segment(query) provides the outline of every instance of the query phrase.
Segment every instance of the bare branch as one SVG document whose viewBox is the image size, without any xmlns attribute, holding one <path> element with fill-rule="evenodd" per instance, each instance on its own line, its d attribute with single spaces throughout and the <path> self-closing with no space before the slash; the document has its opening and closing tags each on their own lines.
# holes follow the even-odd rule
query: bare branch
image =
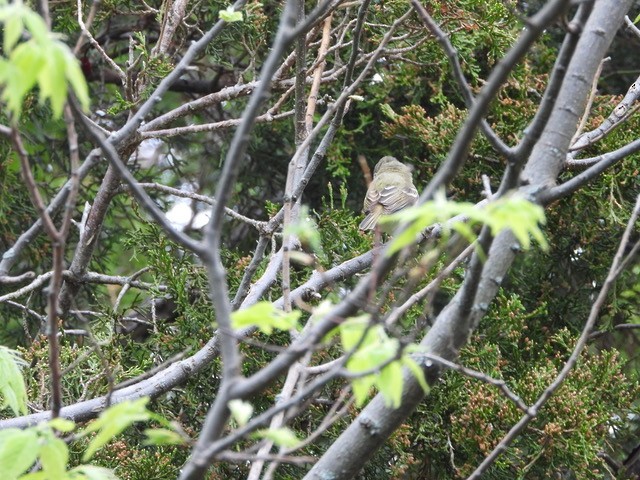
<svg viewBox="0 0 640 480">
<path fill-rule="evenodd" d="M 581 150 L 603 138 L 633 115 L 640 107 L 640 105 L 634 105 L 640 97 L 640 76 L 629 88 L 627 92 L 623 98 L 614 109 L 607 119 L 605 119 L 601 125 L 595 129 L 579 136 L 571 145 L 570 150 L 574 152 Z M 569 159 L 569 164 L 577 165 L 576 162 Z M 576 154 L 572 152 L 572 157 Z"/>
<path fill-rule="evenodd" d="M 584 160 L 592 164 L 591 167 L 563 183 L 544 192 L 538 196 L 540 202 L 546 204 L 572 194 L 584 185 L 597 178 L 600 174 L 627 157 L 639 151 L 640 151 L 640 139 L 634 141 L 623 147 L 612 152 L 606 153 L 593 158 Z"/>
<path fill-rule="evenodd" d="M 199 253 L 203 250 L 200 244 L 181 232 L 175 229 L 168 220 L 163 212 L 157 207 L 153 201 L 139 185 L 137 181 L 120 158 L 118 153 L 111 142 L 103 138 L 100 132 L 96 131 L 86 118 L 74 100 L 71 103 L 77 119 L 83 126 L 89 135 L 101 149 L 104 154 L 109 160 L 111 165 L 126 182 L 134 195 L 146 210 L 165 231 L 171 239 L 193 252 Z M 114 193 L 118 183 L 117 178 L 115 184 L 109 183 L 108 189 Z"/>
</svg>

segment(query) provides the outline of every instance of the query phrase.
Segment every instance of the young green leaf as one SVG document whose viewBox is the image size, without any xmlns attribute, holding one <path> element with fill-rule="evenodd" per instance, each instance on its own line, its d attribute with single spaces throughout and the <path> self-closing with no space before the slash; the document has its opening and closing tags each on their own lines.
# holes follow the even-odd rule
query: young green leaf
<svg viewBox="0 0 640 480">
<path fill-rule="evenodd" d="M 87 111 L 89 109 L 90 101 L 87 83 L 78 61 L 68 48 L 64 47 L 65 71 L 65 75 L 79 102 L 83 110 Z"/>
<path fill-rule="evenodd" d="M 66 65 L 65 56 L 58 42 L 54 42 L 49 49 L 44 68 L 40 72 L 38 76 L 38 83 L 40 90 L 40 100 L 43 104 L 48 98 L 50 101 L 54 118 L 59 118 L 62 114 L 63 107 L 66 100 L 67 93 L 65 73 Z"/>
<path fill-rule="evenodd" d="M 348 351 L 354 348 L 359 343 L 363 346 L 365 346 L 373 341 L 373 337 L 362 339 L 370 323 L 370 314 L 364 314 L 359 316 L 350 318 L 341 324 L 339 329 L 343 350 Z M 372 334 L 371 329 L 368 334 Z"/>
<path fill-rule="evenodd" d="M 34 464 L 40 452 L 40 447 L 37 432 L 33 429 L 23 430 L 12 428 L 0 431 L 0 463 L 3 479 L 10 480 L 16 479 L 19 475 L 23 473 Z"/>
<path fill-rule="evenodd" d="M 83 457 L 83 461 L 89 460 L 95 453 L 100 448 L 105 445 L 115 437 L 135 422 L 148 421 L 152 413 L 145 408 L 149 401 L 149 397 L 144 397 L 134 401 L 126 401 L 112 406 L 101 414 L 98 419 L 91 423 L 83 433 L 88 433 L 98 431 L 96 437 L 92 439 Z"/>
<path fill-rule="evenodd" d="M 299 444 L 300 440 L 292 430 L 285 427 L 273 428 L 255 431 L 253 435 L 256 438 L 264 438 L 272 441 L 276 445 L 280 447 L 292 448 Z"/>
<path fill-rule="evenodd" d="M 219 18 L 224 21 L 229 23 L 233 22 L 242 21 L 243 17 L 242 13 L 234 11 L 233 6 L 229 6 L 228 8 L 219 12 Z"/>
<path fill-rule="evenodd" d="M 403 365 L 409 369 L 423 389 L 425 393 L 428 393 L 430 389 L 425 377 L 424 372 L 417 362 L 410 355 L 415 352 L 420 352 L 424 349 L 418 345 L 414 344 L 410 344 L 405 347 L 404 353 L 402 357 L 402 361 Z"/>
<path fill-rule="evenodd" d="M 489 226 L 494 236 L 503 230 L 510 229 L 525 250 L 530 248 L 532 237 L 545 251 L 548 247 L 544 234 L 540 228 L 545 222 L 544 210 L 540 206 L 533 203 L 516 194 L 505 196 L 480 206 L 467 202 L 455 202 L 447 200 L 444 194 L 440 193 L 431 201 L 419 206 L 408 208 L 392 215 L 385 216 L 380 219 L 380 223 L 408 223 L 407 228 L 400 234 L 394 237 L 388 249 L 390 256 L 415 241 L 417 235 L 430 225 L 439 224 L 445 229 L 445 235 L 449 229 L 456 231 L 470 243 L 476 240 L 476 234 L 473 230 L 473 226 L 485 224 Z"/>
<path fill-rule="evenodd" d="M 531 237 L 533 237 L 543 250 L 548 250 L 548 245 L 541 229 L 539 225 L 544 224 L 546 221 L 543 208 L 518 195 L 508 195 L 488 204 L 485 209 L 487 213 L 486 223 L 489 224 L 494 235 L 503 230 L 510 229 L 519 242 L 525 250 L 529 249 L 531 244 Z"/>
<path fill-rule="evenodd" d="M 24 361 L 20 358 L 18 353 L 1 345 L 0 347 L 0 394 L 2 402 L 0 408 L 5 408 L 9 406 L 16 416 L 27 413 L 27 397 L 24 379 L 19 368 L 24 365 Z"/>
<path fill-rule="evenodd" d="M 244 426 L 248 422 L 252 415 L 254 410 L 252 404 L 239 399 L 235 399 L 228 402 L 228 407 L 233 417 L 240 426 Z"/>
<path fill-rule="evenodd" d="M 64 433 L 68 433 L 74 430 L 76 424 L 72 421 L 61 417 L 56 417 L 58 418 L 53 419 L 48 422 L 48 425 L 52 428 L 60 432 Z"/>
<path fill-rule="evenodd" d="M 18 41 L 24 28 L 21 16 L 14 13 L 15 14 L 9 14 L 4 21 L 4 51 L 8 53 L 10 52 Z M 15 10 L 14 6 L 12 5 L 4 8 Z"/>
<path fill-rule="evenodd" d="M 389 247 L 389 253 L 390 255 L 400 250 L 406 246 L 414 242 L 418 234 L 427 227 L 437 223 L 442 225 L 446 234 L 451 227 L 447 225 L 450 220 L 460 214 L 476 209 L 475 205 L 469 202 L 455 202 L 447 200 L 443 191 L 435 195 L 433 200 L 421 205 L 405 209 L 392 215 L 384 216 L 380 219 L 380 223 L 409 223 L 403 233 L 394 237 Z"/>
<path fill-rule="evenodd" d="M 346 367 L 352 373 L 358 373 L 370 371 L 380 368 L 380 372 L 374 372 L 352 380 L 352 387 L 357 406 L 362 406 L 369 396 L 371 387 L 375 386 L 382 394 L 387 404 L 394 407 L 400 406 L 403 382 L 401 363 L 397 360 L 388 362 L 398 355 L 400 345 L 397 339 L 390 338 L 381 325 L 371 325 L 368 314 L 358 317 L 350 318 L 340 326 L 340 331 L 343 349 L 348 352 L 356 348 L 347 362 Z"/>
<path fill-rule="evenodd" d="M 66 466 L 68 461 L 69 453 L 67 444 L 62 440 L 54 436 L 50 429 L 48 434 L 41 437 L 44 442 L 40 449 L 40 459 L 43 471 L 47 473 L 48 478 L 55 479 L 63 479 L 66 475 Z"/>
<path fill-rule="evenodd" d="M 77 60 L 67 45 L 60 41 L 48 29 L 42 17 L 20 2 L 10 5 L 0 6 L 0 22 L 4 23 L 3 34 L 4 53 L 8 58 L 0 58 L 0 85 L 3 89 L 0 96 L 13 116 L 14 123 L 19 118 L 26 95 L 37 85 L 39 89 L 39 98 L 41 102 L 50 101 L 54 117 L 60 117 L 67 97 L 68 84 L 71 86 L 85 111 L 89 105 L 88 87 Z M 26 26 L 31 39 L 18 44 Z"/>
<path fill-rule="evenodd" d="M 143 444 L 148 446 L 169 445 L 177 445 L 185 443 L 185 439 L 176 432 L 165 428 L 157 428 L 155 429 L 145 429 L 144 433 L 147 437 L 143 443 Z"/>
<path fill-rule="evenodd" d="M 43 18 L 37 13 L 25 6 L 23 6 L 21 13 L 26 26 L 34 40 L 39 44 L 43 46 L 47 44 L 50 39 L 50 34 L 47 26 Z"/>
<path fill-rule="evenodd" d="M 403 375 L 401 362 L 397 361 L 393 361 L 381 370 L 376 379 L 376 386 L 383 396 L 386 405 L 390 408 L 398 408 L 401 403 L 403 384 Z"/>
<path fill-rule="evenodd" d="M 261 301 L 245 309 L 236 311 L 231 314 L 231 324 L 234 329 L 243 329 L 251 326 L 255 326 L 266 334 L 271 334 L 274 329 L 284 330 L 288 330 L 292 328 L 298 328 L 298 320 L 302 312 L 296 311 L 288 313 L 276 308 L 271 302 L 265 301 Z"/>
<path fill-rule="evenodd" d="M 367 376 L 356 378 L 351 381 L 351 385 L 354 395 L 355 403 L 357 407 L 361 407 L 367 400 L 370 397 L 372 389 L 375 385 L 375 375 L 367 375 Z"/>
<path fill-rule="evenodd" d="M 12 52 L 7 63 L 3 61 L 4 65 L 0 72 L 0 82 L 3 86 L 2 94 L 1 98 L 6 102 L 8 109 L 16 119 L 20 115 L 24 98 L 27 94 L 35 85 L 38 76 L 45 62 L 45 54 L 32 39 L 19 45 Z"/>
<path fill-rule="evenodd" d="M 81 465 L 70 470 L 73 479 L 80 478 L 84 480 L 119 480 L 118 478 L 112 470 L 106 468 L 90 465 Z M 82 475 L 82 477 L 78 477 L 76 474 Z"/>
</svg>

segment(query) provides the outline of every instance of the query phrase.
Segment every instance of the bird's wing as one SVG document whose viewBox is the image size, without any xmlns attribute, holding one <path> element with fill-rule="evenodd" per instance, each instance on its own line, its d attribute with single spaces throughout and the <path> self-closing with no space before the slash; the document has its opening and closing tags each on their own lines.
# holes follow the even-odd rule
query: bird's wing
<svg viewBox="0 0 640 480">
<path fill-rule="evenodd" d="M 378 202 L 384 207 L 384 213 L 388 214 L 396 212 L 408 206 L 414 205 L 418 199 L 418 191 L 413 187 L 405 188 L 403 189 L 393 185 L 384 188 L 379 194 Z"/>
<path fill-rule="evenodd" d="M 375 188 L 369 188 L 367 191 L 364 202 L 363 209 L 365 213 L 369 213 L 378 203 L 381 195 Z"/>
</svg>

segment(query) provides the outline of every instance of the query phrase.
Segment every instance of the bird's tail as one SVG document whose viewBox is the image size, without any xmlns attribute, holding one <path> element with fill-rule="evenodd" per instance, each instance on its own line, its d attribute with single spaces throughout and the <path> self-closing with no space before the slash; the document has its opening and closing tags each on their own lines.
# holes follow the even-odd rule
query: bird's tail
<svg viewBox="0 0 640 480">
<path fill-rule="evenodd" d="M 369 212 L 359 225 L 359 230 L 364 231 L 374 230 L 382 213 L 382 208 L 375 208 L 370 212 Z"/>
</svg>

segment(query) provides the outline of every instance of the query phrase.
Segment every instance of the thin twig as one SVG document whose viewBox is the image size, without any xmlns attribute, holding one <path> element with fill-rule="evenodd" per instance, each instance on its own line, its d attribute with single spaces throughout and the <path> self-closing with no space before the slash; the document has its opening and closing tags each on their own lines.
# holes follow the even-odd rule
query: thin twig
<svg viewBox="0 0 640 480">
<path fill-rule="evenodd" d="M 15 149 L 19 156 L 22 176 L 32 201 L 37 210 L 52 244 L 52 272 L 48 295 L 48 319 L 46 329 L 49 346 L 49 366 L 51 378 L 51 414 L 52 418 L 58 417 L 62 406 L 62 387 L 61 383 L 60 350 L 58 334 L 58 295 L 62 281 L 63 260 L 64 256 L 65 235 L 56 228 L 46 208 L 36 184 L 20 134 L 17 129 L 13 128 L 11 137 Z M 65 214 L 65 221 L 70 222 L 70 216 Z M 75 189 L 72 182 L 71 190 Z M 74 195 L 70 194 L 69 199 Z"/>
<path fill-rule="evenodd" d="M 392 311 L 385 321 L 386 326 L 392 325 L 413 306 L 422 300 L 441 284 L 443 280 L 449 276 L 474 250 L 476 246 L 475 243 L 469 245 L 445 268 L 441 270 L 433 280 L 419 291 L 410 296 L 402 305 L 392 310 Z"/>
<path fill-rule="evenodd" d="M 280 463 L 285 463 L 297 465 L 305 465 L 316 461 L 316 457 L 306 456 L 293 456 L 281 454 L 270 454 L 258 453 L 260 454 L 226 451 L 216 454 L 216 458 L 222 460 L 237 463 L 257 462 L 272 461 L 276 461 Z"/>
<path fill-rule="evenodd" d="M 591 159 L 587 159 L 592 165 L 586 170 L 557 186 L 549 189 L 541 193 L 537 198 L 541 203 L 546 204 L 567 196 L 576 191 L 581 187 L 596 178 L 604 171 L 616 164 L 630 155 L 640 151 L 640 138 L 612 152 L 609 152 Z"/>
<path fill-rule="evenodd" d="M 85 130 L 94 141 L 101 148 L 103 153 L 121 177 L 126 181 L 137 200 L 142 204 L 145 209 L 151 216 L 163 229 L 171 239 L 191 251 L 200 253 L 204 250 L 201 244 L 175 228 L 170 222 L 162 211 L 158 208 L 154 202 L 139 185 L 137 181 L 121 159 L 113 144 L 102 136 L 101 132 L 96 131 L 82 112 L 77 104 L 75 99 L 72 98 L 70 103 L 77 120 L 82 124 Z"/>
<path fill-rule="evenodd" d="M 81 30 L 82 36 L 87 39 L 100 55 L 105 62 L 109 65 L 119 78 L 123 85 L 127 85 L 127 78 L 125 72 L 121 69 L 119 65 L 115 63 L 89 31 L 83 19 L 82 0 L 77 0 L 77 20 Z"/>
<path fill-rule="evenodd" d="M 589 96 L 586 107 L 576 131 L 571 141 L 571 145 L 580 137 L 583 131 L 589 116 L 591 112 L 592 106 L 597 93 L 597 85 L 600 78 L 603 67 L 605 63 L 611 60 L 611 57 L 606 57 L 602 59 L 594 77 L 592 83 L 590 96 Z"/>
<path fill-rule="evenodd" d="M 638 37 L 640 38 L 640 30 L 633 22 L 629 17 L 630 16 L 625 16 L 625 23 L 630 30 Z"/>
<path fill-rule="evenodd" d="M 140 382 L 149 378 L 166 369 L 173 364 L 183 359 L 188 354 L 189 348 L 173 356 L 152 368 L 137 376 L 123 381 L 113 386 L 113 391 L 120 390 Z"/>
<path fill-rule="evenodd" d="M 503 394 L 517 406 L 521 410 L 526 413 L 529 413 L 529 408 L 520 397 L 510 390 L 504 380 L 491 377 L 483 372 L 468 368 L 450 361 L 441 357 L 431 354 L 426 353 L 424 354 L 416 354 L 416 356 L 432 361 L 447 368 L 458 372 L 462 374 L 495 386 L 501 390 Z"/>
<path fill-rule="evenodd" d="M 237 126 L 242 122 L 242 118 L 230 119 L 211 123 L 194 125 L 157 130 L 148 130 L 141 133 L 140 138 L 144 139 L 153 138 L 168 138 L 181 135 L 225 129 Z M 290 110 L 285 112 L 274 114 L 268 112 L 255 118 L 256 123 L 270 123 L 291 117 L 294 112 Z"/>
</svg>

